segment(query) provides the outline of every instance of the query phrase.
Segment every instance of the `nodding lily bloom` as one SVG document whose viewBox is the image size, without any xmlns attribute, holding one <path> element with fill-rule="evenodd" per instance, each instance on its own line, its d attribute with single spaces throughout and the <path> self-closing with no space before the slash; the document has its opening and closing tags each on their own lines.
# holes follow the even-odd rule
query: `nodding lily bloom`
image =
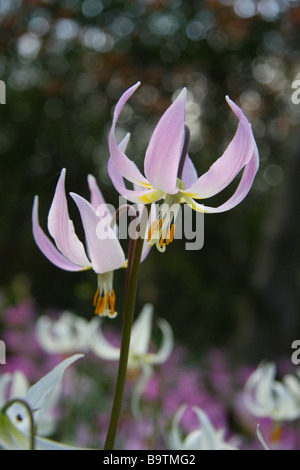
<svg viewBox="0 0 300 470">
<path fill-rule="evenodd" d="M 27 389 L 27 382 L 19 377 L 15 376 L 12 384 L 14 388 L 9 401 L 1 403 L 0 416 L 0 446 L 7 450 L 25 450 L 29 448 L 30 436 L 32 431 L 28 411 L 25 407 L 22 402 L 25 402 L 32 412 L 34 425 L 39 433 L 39 424 L 43 417 L 45 407 L 47 410 L 47 403 L 51 395 L 59 384 L 66 369 L 73 363 L 84 356 L 78 353 L 66 359 L 59 364 L 35 384 Z M 76 448 L 36 435 L 34 440 L 36 450 L 75 450 Z M 12 401 L 14 401 L 8 406 L 6 405 Z"/>
<path fill-rule="evenodd" d="M 194 210 L 207 213 L 217 213 L 230 210 L 241 202 L 250 190 L 259 165 L 258 151 L 250 124 L 239 107 L 226 96 L 226 100 L 239 122 L 236 133 L 223 154 L 202 176 L 198 177 L 196 170 L 187 152 L 189 140 L 189 130 L 185 122 L 186 89 L 184 88 L 162 116 L 154 130 L 145 154 L 143 175 L 132 160 L 128 158 L 124 151 L 117 143 L 115 133 L 119 116 L 125 104 L 139 86 L 139 81 L 122 95 L 115 108 L 111 129 L 109 135 L 109 144 L 110 156 L 108 168 L 111 180 L 118 192 L 132 202 L 147 204 L 155 202 L 163 198 L 166 206 L 177 207 L 180 203 L 185 202 Z M 173 240 L 175 227 L 173 223 L 176 217 L 176 209 L 169 212 L 164 211 L 151 225 L 148 235 L 148 240 L 151 245 L 155 244 L 160 251 L 164 251 L 167 245 Z M 195 201 L 210 198 L 223 190 L 234 180 L 242 169 L 242 176 L 235 192 L 227 201 L 217 207 L 211 207 Z M 133 190 L 127 188 L 123 178 L 134 184 Z"/>
<path fill-rule="evenodd" d="M 56 321 L 47 315 L 43 315 L 38 318 L 36 324 L 36 335 L 39 343 L 46 352 L 51 354 L 52 353 L 66 354 L 78 352 L 84 352 L 88 351 L 89 331 L 89 323 L 86 319 L 77 316 L 70 312 L 66 311 L 61 314 Z"/>
<path fill-rule="evenodd" d="M 128 371 L 129 377 L 138 379 L 136 383 L 132 397 L 132 410 L 136 417 L 139 413 L 139 402 L 144 389 L 150 378 L 153 371 L 153 366 L 161 364 L 167 361 L 173 349 L 174 343 L 172 330 L 168 322 L 163 319 L 158 319 L 158 325 L 162 333 L 162 339 L 161 344 L 157 352 L 150 352 L 151 329 L 153 316 L 153 305 L 146 304 L 135 321 L 132 328 L 128 362 Z M 120 349 L 109 342 L 103 334 L 101 327 L 101 322 L 97 321 L 99 319 L 94 319 L 91 325 L 89 337 L 89 343 L 91 351 L 97 356 L 103 359 L 113 361 L 119 360 L 120 353 Z"/>
<path fill-rule="evenodd" d="M 300 417 L 300 373 L 298 370 L 298 375 L 286 374 L 281 381 L 275 379 L 276 373 L 276 367 L 274 363 L 270 362 L 263 362 L 258 367 L 249 377 L 245 385 L 244 392 L 244 398 L 246 406 L 253 415 L 259 417 L 268 417 L 275 421 L 287 421 L 294 420 Z"/>
<path fill-rule="evenodd" d="M 182 437 L 180 426 L 180 422 L 187 408 L 187 405 L 181 405 L 175 415 L 172 424 L 171 431 L 168 437 L 170 450 L 237 450 L 237 448 L 232 444 L 225 442 L 224 437 L 224 429 L 216 430 L 215 429 L 206 413 L 198 407 L 193 407 L 193 410 L 197 416 L 199 423 L 199 428 L 191 432 L 184 437 Z"/>
<path fill-rule="evenodd" d="M 59 178 L 50 210 L 48 216 L 48 230 L 55 242 L 55 246 L 40 226 L 38 216 L 38 196 L 34 200 L 32 215 L 33 235 L 36 243 L 44 255 L 54 264 L 60 268 L 69 271 L 78 271 L 93 269 L 97 275 L 98 281 L 98 288 L 94 297 L 95 313 L 103 316 L 107 316 L 112 318 L 116 316 L 115 307 L 115 293 L 113 289 L 113 271 L 126 266 L 125 254 L 113 229 L 110 225 L 111 217 L 108 210 L 102 212 L 107 215 L 100 216 L 96 207 L 105 204 L 101 192 L 91 174 L 88 178 L 91 196 L 91 203 L 75 193 L 70 193 L 79 210 L 85 234 L 88 257 L 82 243 L 78 238 L 75 232 L 73 223 L 69 216 L 65 188 L 65 178 L 66 170 L 63 169 Z M 100 232 L 107 234 L 101 237 Z"/>
</svg>

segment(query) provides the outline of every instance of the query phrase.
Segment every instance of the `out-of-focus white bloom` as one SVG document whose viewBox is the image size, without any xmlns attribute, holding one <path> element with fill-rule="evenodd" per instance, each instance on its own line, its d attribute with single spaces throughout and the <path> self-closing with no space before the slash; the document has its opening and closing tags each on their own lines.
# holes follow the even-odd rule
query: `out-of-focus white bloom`
<svg viewBox="0 0 300 470">
<path fill-rule="evenodd" d="M 171 430 L 168 436 L 168 445 L 171 450 L 238 450 L 237 447 L 229 443 L 225 442 L 224 437 L 225 430 L 223 429 L 217 430 L 215 429 L 206 413 L 198 407 L 192 407 L 197 416 L 199 421 L 199 428 L 191 432 L 184 437 L 180 428 L 180 422 L 184 413 L 187 409 L 187 405 L 182 405 L 175 414 L 172 424 Z"/>
<path fill-rule="evenodd" d="M 77 316 L 70 312 L 64 312 L 57 320 L 53 320 L 48 316 L 44 315 L 39 318 L 37 322 L 36 333 L 38 341 L 45 351 L 49 353 L 59 353 L 66 354 L 78 352 L 86 352 L 89 347 L 88 343 L 89 329 L 89 322 L 85 319 Z"/>
<path fill-rule="evenodd" d="M 170 326 L 164 319 L 159 319 L 157 323 L 161 330 L 163 335 L 161 346 L 157 352 L 149 352 L 150 341 L 151 337 L 151 330 L 153 314 L 153 305 L 147 303 L 143 308 L 133 325 L 131 335 L 130 347 L 128 365 L 128 369 L 139 369 L 146 364 L 161 364 L 167 360 L 173 348 L 173 334 Z M 93 352 L 98 356 L 104 359 L 111 360 L 119 360 L 120 349 L 112 345 L 103 335 L 100 321 L 95 321 L 93 330 L 91 327 L 90 346 Z"/>
<path fill-rule="evenodd" d="M 253 415 L 259 417 L 268 417 L 277 421 L 287 421 L 297 419 L 300 415 L 300 380 L 296 375 L 288 374 L 283 377 L 281 381 L 275 380 L 276 372 L 276 367 L 274 363 L 270 362 L 260 364 L 256 370 L 250 375 L 245 385 L 244 392 L 244 398 L 246 406 Z"/>
<path fill-rule="evenodd" d="M 0 376 L 0 408 L 9 400 L 13 399 L 16 397 L 24 396 L 29 389 L 29 385 L 28 381 L 26 377 L 22 371 L 16 370 L 14 373 L 7 372 Z"/>
<path fill-rule="evenodd" d="M 38 320 L 36 332 L 38 340 L 43 348 L 50 353 L 65 353 L 86 352 L 90 351 L 100 358 L 111 361 L 115 361 L 119 360 L 120 352 L 120 348 L 115 346 L 108 341 L 104 335 L 102 329 L 102 322 L 100 318 L 96 317 L 89 321 L 79 317 L 69 312 L 65 312 L 58 320 L 54 321 L 47 316 L 43 316 Z M 164 363 L 169 357 L 173 349 L 174 343 L 172 330 L 168 322 L 163 319 L 158 319 L 157 323 L 162 333 L 162 340 L 159 349 L 155 352 L 150 352 L 151 331 L 153 315 L 153 305 L 147 303 L 134 323 L 132 328 L 129 354 L 128 361 L 128 374 L 130 377 L 137 378 L 132 397 L 132 411 L 137 416 L 139 412 L 139 404 L 141 396 L 153 372 L 153 366 Z"/>
<path fill-rule="evenodd" d="M 153 305 L 147 303 L 143 308 L 140 314 L 134 323 L 132 328 L 128 364 L 128 370 L 129 374 L 139 377 L 134 389 L 132 400 L 132 410 L 135 415 L 138 415 L 139 401 L 142 393 L 153 371 L 153 366 L 166 362 L 172 352 L 174 344 L 172 330 L 168 322 L 162 319 L 158 319 L 157 323 L 162 333 L 162 341 L 160 347 L 157 352 L 150 352 L 151 329 L 153 314 Z M 90 329 L 90 345 L 91 349 L 97 356 L 107 360 L 115 361 L 119 359 L 120 353 L 120 349 L 109 342 L 103 334 L 100 320 L 97 318 L 92 322 L 94 327 Z"/>
<path fill-rule="evenodd" d="M 8 402 L 17 398 L 25 397 L 30 388 L 27 378 L 21 370 L 15 370 L 17 371 L 4 373 L 0 378 L 0 409 Z M 37 433 L 42 436 L 46 436 L 51 434 L 54 432 L 56 423 L 52 412 L 58 400 L 60 390 L 59 385 L 52 392 L 48 398 L 43 409 L 43 412 L 38 415 L 35 425 Z"/>
<path fill-rule="evenodd" d="M 9 450 L 25 450 L 29 448 L 31 429 L 30 417 L 28 411 L 22 402 L 26 403 L 32 413 L 35 427 L 39 423 L 45 409 L 50 394 L 56 387 L 59 383 L 65 370 L 74 362 L 84 356 L 80 354 L 76 354 L 66 359 L 59 364 L 51 371 L 43 377 L 35 384 L 29 388 L 27 380 L 19 374 L 14 376 L 11 383 L 13 387 L 8 400 L 5 396 L 6 390 L 11 377 L 7 376 L 1 380 L 1 399 L 5 400 L 1 402 L 0 419 L 0 447 Z M 35 449 L 40 450 L 62 450 L 75 449 L 74 447 L 59 443 L 36 435 L 35 438 Z M 11 399 L 16 401 L 10 405 Z M 21 402 L 16 400 L 23 400 Z"/>
</svg>

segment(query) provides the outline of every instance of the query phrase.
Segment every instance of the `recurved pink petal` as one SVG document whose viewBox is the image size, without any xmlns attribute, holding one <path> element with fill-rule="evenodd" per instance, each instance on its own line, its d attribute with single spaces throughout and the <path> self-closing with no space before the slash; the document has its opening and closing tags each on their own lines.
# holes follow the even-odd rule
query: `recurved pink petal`
<svg viewBox="0 0 300 470">
<path fill-rule="evenodd" d="M 185 184 L 186 188 L 190 187 L 198 179 L 198 175 L 193 163 L 188 154 L 185 161 L 182 175 L 182 179 Z"/>
<path fill-rule="evenodd" d="M 106 218 L 107 222 L 111 224 L 115 212 L 112 207 L 108 206 L 105 201 L 101 191 L 96 181 L 95 177 L 89 174 L 88 177 L 88 183 L 91 197 L 90 200 L 91 203 L 94 208 L 99 216 Z"/>
<path fill-rule="evenodd" d="M 132 182 L 141 185 L 144 183 L 148 183 L 144 176 L 141 173 L 133 161 L 132 161 L 126 156 L 125 151 L 119 144 L 118 146 L 115 135 L 116 125 L 120 114 L 124 106 L 133 93 L 134 93 L 140 84 L 140 82 L 138 82 L 130 88 L 122 95 L 115 108 L 111 129 L 109 133 L 109 149 L 112 160 L 113 159 L 116 166 L 123 177 Z"/>
<path fill-rule="evenodd" d="M 168 194 L 175 194 L 178 190 L 176 186 L 180 159 L 184 138 L 185 111 L 186 99 L 186 89 L 184 88 L 173 103 L 169 107 L 162 116 L 154 130 L 147 149 L 145 157 L 144 166 L 145 175 L 152 187 L 156 188 Z"/>
<path fill-rule="evenodd" d="M 105 205 L 106 203 L 101 191 L 97 183 L 96 179 L 93 175 L 89 174 L 88 177 L 88 184 L 91 196 L 90 201 L 94 208 L 96 209 L 101 205 Z"/>
<path fill-rule="evenodd" d="M 239 120 L 238 128 L 233 138 L 223 154 L 209 169 L 206 173 L 201 176 L 197 181 L 185 190 L 186 194 L 195 199 L 208 198 L 218 193 L 228 186 L 242 169 L 249 161 L 253 155 L 255 145 L 255 141 L 250 124 L 240 108 L 227 97 L 226 98 L 228 103 L 232 110 Z"/>
<path fill-rule="evenodd" d="M 94 271 L 100 274 L 115 270 L 121 268 L 125 262 L 125 256 L 122 248 L 114 232 L 106 220 L 98 216 L 93 206 L 86 200 L 80 196 L 74 193 L 70 193 L 78 208 L 81 216 L 83 226 L 85 233 L 88 252 Z"/>
<path fill-rule="evenodd" d="M 252 156 L 250 160 L 245 166 L 241 179 L 237 188 L 234 194 L 223 204 L 215 208 L 203 204 L 199 204 L 189 196 L 185 196 L 186 201 L 193 209 L 201 212 L 212 213 L 218 213 L 227 211 L 238 205 L 246 196 L 251 188 L 252 185 L 259 166 L 259 159 L 258 150 L 255 142 L 254 146 L 254 150 Z"/>
<path fill-rule="evenodd" d="M 75 264 L 80 265 L 83 267 L 91 265 L 87 257 L 82 243 L 77 236 L 74 229 L 73 223 L 70 219 L 68 211 L 67 201 L 65 193 L 65 178 L 66 170 L 63 169 L 59 178 L 56 188 L 54 196 L 48 216 L 48 229 L 55 242 L 57 247 L 65 257 Z"/>
<path fill-rule="evenodd" d="M 44 232 L 40 226 L 39 222 L 38 213 L 38 197 L 36 196 L 34 200 L 33 208 L 32 213 L 32 224 L 34 240 L 41 251 L 46 257 L 51 262 L 58 267 L 64 270 L 71 271 L 79 271 L 84 269 L 88 266 L 81 266 L 77 265 L 70 261 L 58 251 L 58 250 Z"/>
</svg>

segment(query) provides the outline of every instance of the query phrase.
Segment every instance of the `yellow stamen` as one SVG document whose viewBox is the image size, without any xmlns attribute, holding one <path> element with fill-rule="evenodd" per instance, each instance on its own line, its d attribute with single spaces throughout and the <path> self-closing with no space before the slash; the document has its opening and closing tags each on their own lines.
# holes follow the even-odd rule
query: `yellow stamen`
<svg viewBox="0 0 300 470">
<path fill-rule="evenodd" d="M 168 236 L 169 240 L 169 244 L 170 243 L 172 242 L 174 238 L 175 228 L 175 224 L 173 223 L 171 227 L 170 234 L 170 236 Z"/>
<path fill-rule="evenodd" d="M 113 316 L 115 311 L 115 293 L 113 289 L 111 290 L 110 301 L 110 316 Z"/>
<path fill-rule="evenodd" d="M 94 296 L 93 302 L 93 306 L 96 306 L 97 300 L 99 293 L 99 287 L 96 291 L 96 292 Z"/>
<path fill-rule="evenodd" d="M 95 310 L 95 314 L 99 314 L 99 312 L 101 305 L 102 297 L 103 296 L 99 295 L 96 306 Z"/>
<path fill-rule="evenodd" d="M 102 299 L 98 314 L 101 315 L 102 315 L 103 311 L 105 307 L 106 301 L 106 296 L 103 296 Z"/>
<path fill-rule="evenodd" d="M 168 245 L 170 242 L 170 227 L 168 227 L 168 229 L 166 237 L 166 244 Z"/>
<path fill-rule="evenodd" d="M 166 230 L 165 230 L 159 242 L 159 246 L 162 247 L 166 246 L 165 245 L 165 242 L 164 244 Z"/>
<path fill-rule="evenodd" d="M 149 242 L 155 232 L 157 231 L 158 227 L 158 222 L 156 218 L 152 223 L 149 229 L 148 234 L 147 241 Z"/>
<path fill-rule="evenodd" d="M 101 316 L 105 311 L 110 317 L 114 317 L 116 315 L 115 310 L 115 304 L 116 298 L 115 294 L 114 289 L 111 289 L 111 292 L 107 291 L 105 295 L 101 296 L 100 294 L 99 296 L 99 289 L 97 289 L 94 298 L 95 314 Z"/>
</svg>

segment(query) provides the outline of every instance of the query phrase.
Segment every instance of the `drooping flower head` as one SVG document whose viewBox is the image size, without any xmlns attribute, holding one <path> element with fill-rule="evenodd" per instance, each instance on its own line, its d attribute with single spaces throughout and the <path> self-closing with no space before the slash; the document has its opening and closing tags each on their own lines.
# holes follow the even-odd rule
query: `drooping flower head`
<svg viewBox="0 0 300 470">
<path fill-rule="evenodd" d="M 66 170 L 63 169 L 59 178 L 50 210 L 48 216 L 48 230 L 53 239 L 55 244 L 49 239 L 40 226 L 38 216 L 38 196 L 35 197 L 32 214 L 33 235 L 37 245 L 46 257 L 59 268 L 69 271 L 78 271 L 93 269 L 97 275 L 98 281 L 98 288 L 94 298 L 95 314 L 112 317 L 116 316 L 115 307 L 115 294 L 112 286 L 114 270 L 125 267 L 126 263 L 124 252 L 115 232 L 110 224 L 111 220 L 109 210 L 101 212 L 107 216 L 101 216 L 97 210 L 99 205 L 105 205 L 102 194 L 94 178 L 90 174 L 88 180 L 91 196 L 91 202 L 74 193 L 70 193 L 79 210 L 86 239 L 86 249 L 75 233 L 73 222 L 69 216 L 65 187 L 65 178 Z M 99 236 L 99 226 L 102 232 L 105 236 Z"/>
<path fill-rule="evenodd" d="M 183 437 L 180 427 L 181 420 L 188 406 L 184 404 L 179 407 L 174 417 L 171 428 L 171 432 L 168 436 L 169 449 L 174 450 L 237 450 L 237 447 L 233 444 L 226 442 L 224 438 L 225 430 L 223 429 L 216 430 L 204 410 L 196 406 L 192 407 L 199 421 L 199 427 L 195 430 Z"/>
<path fill-rule="evenodd" d="M 143 175 L 132 160 L 128 158 L 125 152 L 116 141 L 116 126 L 121 112 L 126 103 L 139 86 L 140 81 L 123 93 L 116 106 L 109 136 L 110 158 L 108 168 L 111 179 L 118 192 L 132 202 L 147 204 L 155 202 L 163 198 L 166 207 L 177 207 L 181 202 L 185 202 L 194 210 L 207 213 L 216 213 L 230 210 L 241 202 L 250 190 L 259 165 L 258 151 L 250 124 L 239 107 L 226 96 L 227 103 L 239 121 L 236 133 L 221 157 L 202 176 L 198 177 L 196 170 L 188 154 L 189 131 L 185 122 L 186 92 L 185 87 L 162 116 L 154 130 L 145 154 Z M 160 251 L 164 251 L 167 245 L 173 240 L 175 227 L 173 223 L 176 217 L 176 209 L 162 213 L 151 225 L 148 235 L 148 240 L 151 245 L 155 244 Z M 225 202 L 217 207 L 211 207 L 197 202 L 197 200 L 209 198 L 217 194 L 227 187 L 235 178 L 242 169 L 243 173 L 237 188 L 232 196 Z M 134 185 L 133 189 L 126 188 L 123 177 Z"/>
<path fill-rule="evenodd" d="M 300 418 L 300 371 L 298 370 L 296 374 L 288 374 L 284 375 L 281 381 L 276 379 L 276 365 L 272 362 L 262 362 L 250 375 L 245 385 L 244 392 L 244 398 L 246 406 L 253 415 L 259 417 L 265 417 L 270 418 L 275 421 L 290 421 Z"/>
</svg>

